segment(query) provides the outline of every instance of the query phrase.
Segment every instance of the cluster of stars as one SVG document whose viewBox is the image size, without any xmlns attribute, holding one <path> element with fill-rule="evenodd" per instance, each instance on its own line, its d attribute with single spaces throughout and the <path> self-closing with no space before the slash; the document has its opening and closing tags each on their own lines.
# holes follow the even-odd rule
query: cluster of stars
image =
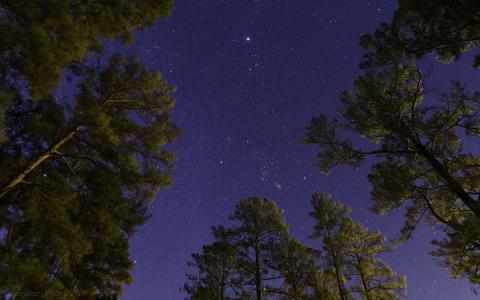
<svg viewBox="0 0 480 300">
<path fill-rule="evenodd" d="M 209 242 L 209 226 L 225 223 L 236 201 L 245 196 L 272 197 L 288 215 L 293 230 L 307 235 L 312 228 L 306 217 L 310 208 L 308 198 L 315 192 L 325 192 L 343 195 L 338 200 L 355 202 L 355 213 L 362 216 L 362 221 L 376 228 L 387 219 L 370 218 L 370 211 L 360 207 L 370 204 L 368 197 L 368 184 L 358 185 L 351 177 L 335 175 L 324 177 L 314 168 L 315 155 L 297 146 L 310 117 L 321 113 L 330 114 L 336 108 L 341 91 L 348 88 L 357 72 L 356 62 L 361 56 L 357 38 L 363 33 L 369 33 L 392 11 L 390 2 L 382 0 L 356 1 L 311 1 L 299 2 L 283 0 L 219 1 L 177 1 L 177 7 L 168 24 L 162 22 L 138 35 L 137 41 L 141 44 L 141 59 L 164 74 L 172 85 L 178 86 L 178 91 L 174 94 L 177 104 L 174 115 L 177 124 L 185 133 L 174 146 L 180 160 L 176 165 L 173 188 L 160 193 L 152 209 L 153 218 L 145 226 L 150 226 L 155 234 L 147 235 L 144 230 L 140 232 L 143 242 L 135 241 L 137 254 L 141 245 L 142 249 L 162 249 L 162 253 L 137 255 L 135 281 L 136 293 L 127 293 L 126 299 L 182 299 L 177 287 L 182 285 L 190 253 L 200 251 L 202 244 Z M 414 299 L 425 299 L 425 292 L 414 292 L 420 284 L 425 289 L 431 281 L 409 282 Z M 395 253 L 402 264 L 411 257 L 401 250 Z M 421 258 L 414 266 L 429 267 Z M 115 52 L 117 48 L 107 46 L 107 52 Z M 411 271 L 405 266 L 401 273 L 407 273 Z M 438 280 L 439 289 L 445 281 Z"/>
</svg>

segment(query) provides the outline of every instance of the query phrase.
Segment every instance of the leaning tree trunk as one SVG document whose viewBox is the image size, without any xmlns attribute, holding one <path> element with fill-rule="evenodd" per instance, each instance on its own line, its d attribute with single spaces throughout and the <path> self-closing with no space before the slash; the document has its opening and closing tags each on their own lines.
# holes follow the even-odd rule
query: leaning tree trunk
<svg viewBox="0 0 480 300">
<path fill-rule="evenodd" d="M 45 161 L 58 151 L 63 145 L 74 137 L 84 126 L 78 125 L 73 130 L 69 132 L 65 135 L 58 141 L 54 144 L 35 160 L 26 167 L 19 173 L 1 188 L 0 193 L 0 200 L 4 197 L 13 189 L 18 185 L 23 182 L 26 177 Z"/>
</svg>

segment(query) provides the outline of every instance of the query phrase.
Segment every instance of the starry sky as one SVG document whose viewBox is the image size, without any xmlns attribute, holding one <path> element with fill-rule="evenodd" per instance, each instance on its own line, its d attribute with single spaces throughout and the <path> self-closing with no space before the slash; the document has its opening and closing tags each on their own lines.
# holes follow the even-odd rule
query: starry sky
<svg viewBox="0 0 480 300">
<path fill-rule="evenodd" d="M 366 165 L 357 170 L 337 167 L 330 176 L 322 175 L 314 166 L 317 148 L 300 145 L 299 141 L 311 117 L 323 113 L 334 117 L 341 91 L 350 87 L 358 72 L 357 63 L 363 53 L 357 42 L 361 34 L 373 31 L 380 22 L 390 20 L 396 1 L 377 0 L 177 0 L 175 11 L 169 20 L 159 22 L 138 34 L 137 41 L 124 51 L 138 54 L 151 69 L 161 71 L 169 82 L 177 86 L 174 120 L 184 133 L 172 146 L 178 155 L 173 187 L 160 192 L 150 210 L 153 216 L 132 239 L 132 256 L 136 263 L 133 273 L 134 283 L 127 287 L 123 299 L 184 299 L 180 289 L 185 281 L 185 274 L 191 270 L 187 265 L 191 253 L 200 251 L 202 245 L 211 242 L 210 225 L 228 224 L 228 216 L 240 199 L 252 196 L 274 199 L 285 212 L 293 235 L 310 246 L 319 246 L 318 241 L 307 240 L 314 223 L 308 216 L 311 194 L 317 192 L 327 192 L 352 207 L 354 219 L 363 223 L 371 230 L 381 229 L 388 237 L 395 237 L 401 226 L 401 213 L 388 216 L 376 216 L 369 209 L 372 203 L 369 197 L 370 187 L 366 177 L 370 166 Z M 408 275 L 408 299 L 475 299 L 468 282 L 449 279 L 448 273 L 426 254 L 431 248 L 429 241 L 436 233 L 422 225 L 411 241 L 385 257 L 397 273 Z M 432 90 L 440 86 L 451 69 L 437 65 Z M 110 44 L 108 52 L 121 50 L 117 44 Z M 462 69 L 466 66 L 459 63 L 448 67 Z M 471 80 L 464 71 L 462 79 Z"/>
</svg>

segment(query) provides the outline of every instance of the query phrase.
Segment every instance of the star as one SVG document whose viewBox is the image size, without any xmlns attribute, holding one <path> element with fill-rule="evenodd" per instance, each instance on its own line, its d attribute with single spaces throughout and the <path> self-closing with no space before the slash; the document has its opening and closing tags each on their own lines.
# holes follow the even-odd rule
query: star
<svg viewBox="0 0 480 300">
<path fill-rule="evenodd" d="M 210 243 L 210 226 L 224 225 L 236 202 L 246 196 L 273 197 L 292 225 L 292 230 L 303 237 L 312 231 L 312 220 L 305 218 L 312 208 L 309 200 L 312 193 L 331 192 L 340 200 L 354 205 L 354 215 L 373 228 L 382 230 L 385 223 L 392 223 L 385 235 L 392 236 L 397 233 L 395 223 L 401 218 L 377 217 L 370 213 L 370 185 L 367 179 L 369 167 L 354 171 L 343 168 L 330 176 L 323 176 L 315 166 L 317 149 L 301 149 L 297 142 L 310 118 L 326 112 L 334 114 L 339 104 L 338 95 L 346 88 L 351 88 L 354 75 L 358 73 L 356 60 L 364 52 L 357 47 L 359 35 L 373 33 L 379 22 L 388 21 L 396 6 L 395 1 L 306 1 L 308 5 L 291 6 L 289 1 L 273 1 L 251 0 L 250 6 L 240 1 L 187 1 L 192 9 L 184 9 L 179 0 L 177 13 L 166 23 L 160 22 L 140 33 L 133 47 L 139 47 L 141 60 L 152 64 L 151 70 L 160 71 L 179 89 L 173 96 L 178 100 L 174 115 L 185 134 L 174 147 L 179 157 L 172 188 L 160 192 L 158 201 L 150 208 L 153 216 L 135 236 L 132 257 L 137 258 L 135 284 L 126 290 L 125 299 L 147 298 L 146 294 L 157 294 L 164 299 L 181 299 L 177 288 L 185 283 L 185 273 L 194 271 L 187 266 L 190 252 L 200 252 L 203 244 Z M 425 254 L 424 248 L 411 243 L 386 256 L 397 258 L 402 270 L 396 270 L 410 278 L 411 299 L 441 299 L 446 280 L 433 285 L 435 277 L 419 278 L 416 266 L 422 266 L 428 274 L 436 274 L 436 267 Z M 470 293 L 470 288 L 458 282 L 447 287 L 459 299 L 469 299 L 460 290 Z M 419 287 L 438 287 L 438 294 L 432 295 L 415 291 Z M 112 53 L 123 50 L 115 43 L 104 46 Z M 426 231 L 421 236 L 439 238 L 441 232 L 437 229 L 436 236 Z M 160 266 L 168 267 L 168 272 L 152 272 Z M 346 32 L 343 23 L 356 25 Z M 161 249 L 162 255 L 156 255 L 153 249 Z M 410 251 L 422 253 L 412 258 Z M 301 101 L 296 99 L 294 95 L 301 95 Z M 200 16 L 202 23 L 197 25 Z"/>
</svg>

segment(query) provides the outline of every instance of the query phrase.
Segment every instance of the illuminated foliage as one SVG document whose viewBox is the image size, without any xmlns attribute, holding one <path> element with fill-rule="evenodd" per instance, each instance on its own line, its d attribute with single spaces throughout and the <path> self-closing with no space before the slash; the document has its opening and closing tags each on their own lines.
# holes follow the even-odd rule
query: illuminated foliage
<svg viewBox="0 0 480 300">
<path fill-rule="evenodd" d="M 312 200 L 313 211 L 309 214 L 316 221 L 312 238 L 318 238 L 322 239 L 324 268 L 335 280 L 339 299 L 390 299 L 401 299 L 405 297 L 406 281 L 405 276 L 397 276 L 388 264 L 377 256 L 382 253 L 393 250 L 393 247 L 385 245 L 385 239 L 380 232 L 370 232 L 361 224 L 352 220 L 349 216 L 350 209 L 343 204 L 334 202 L 329 195 L 321 194 L 314 194 Z"/>
<path fill-rule="evenodd" d="M 477 272 L 478 235 L 472 229 L 480 223 L 480 204 L 479 197 L 480 163 L 478 155 L 467 150 L 465 144 L 476 139 L 480 132 L 480 93 L 470 92 L 467 87 L 456 81 L 452 82 L 450 89 L 433 99 L 425 91 L 425 77 L 417 66 L 417 60 L 434 51 L 441 62 L 449 62 L 459 58 L 463 52 L 478 46 L 480 27 L 478 19 L 479 6 L 477 1 L 417 1 L 401 0 L 392 22 L 383 25 L 372 35 L 363 37 L 362 44 L 368 50 L 360 66 L 363 72 L 356 80 L 352 89 L 343 93 L 341 106 L 338 111 L 342 118 L 330 120 L 324 115 L 313 118 L 302 141 L 307 144 L 320 145 L 318 168 L 325 173 L 337 165 L 360 166 L 368 156 L 374 160 L 369 177 L 372 187 L 373 209 L 380 214 L 387 214 L 399 208 L 405 208 L 405 224 L 401 241 L 408 238 L 422 219 L 447 234 L 444 240 L 434 242 L 438 249 L 432 253 L 447 266 L 455 277 L 468 277 L 473 283 L 478 283 Z M 364 142 L 354 141 L 339 136 L 360 136 Z M 478 56 L 474 62 L 478 66 Z"/>
</svg>

